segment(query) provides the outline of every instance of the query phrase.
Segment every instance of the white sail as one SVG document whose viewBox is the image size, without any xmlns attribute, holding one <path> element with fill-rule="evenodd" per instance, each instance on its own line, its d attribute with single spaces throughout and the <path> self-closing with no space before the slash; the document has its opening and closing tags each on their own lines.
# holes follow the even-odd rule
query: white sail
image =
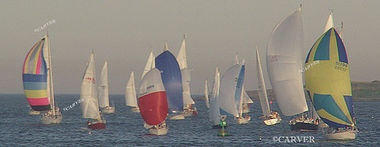
<svg viewBox="0 0 380 147">
<path fill-rule="evenodd" d="M 275 28 L 272 34 L 271 40 L 269 41 L 267 49 L 267 61 L 268 71 L 273 90 L 276 97 L 277 102 L 283 114 L 287 116 L 291 116 L 297 114 L 307 111 L 308 109 L 305 98 L 304 89 L 303 90 L 302 71 L 301 73 L 302 65 L 301 56 L 303 56 L 301 51 L 303 48 L 303 27 L 301 13 L 301 8 L 300 8 L 280 22 Z"/>
<path fill-rule="evenodd" d="M 212 94 L 210 98 L 210 102 L 209 117 L 210 121 L 214 124 L 212 125 L 218 125 L 220 122 L 220 112 L 219 101 L 220 83 L 220 73 L 217 67 L 216 70 L 215 74 L 213 87 L 212 92 Z"/>
<path fill-rule="evenodd" d="M 186 68 L 188 67 L 187 62 L 186 46 L 185 39 L 183 39 L 179 52 L 177 56 L 177 59 L 179 66 L 181 70 Z"/>
<path fill-rule="evenodd" d="M 190 87 L 191 77 L 191 71 L 188 67 L 187 61 L 186 46 L 185 39 L 183 39 L 179 52 L 176 58 L 178 62 L 179 66 L 181 70 L 182 78 L 183 96 L 183 102 L 184 106 L 191 104 L 195 104 L 195 103 L 191 97 Z"/>
<path fill-rule="evenodd" d="M 188 68 L 186 68 L 181 70 L 182 76 L 182 81 L 183 85 L 182 83 L 183 91 L 183 102 L 184 106 L 191 104 L 195 104 L 194 100 L 191 97 L 190 86 L 191 78 L 190 73 L 190 69 Z"/>
<path fill-rule="evenodd" d="M 109 103 L 109 93 L 108 76 L 108 64 L 106 60 L 102 69 L 99 84 L 99 105 L 101 108 L 105 107 L 110 106 Z"/>
<path fill-rule="evenodd" d="M 240 97 L 235 97 L 237 86 L 239 75 L 241 69 L 241 65 L 240 64 L 236 64 L 232 66 L 223 74 L 223 75 L 220 82 L 220 93 L 219 100 L 220 108 L 222 109 L 226 112 L 236 117 L 239 117 L 239 111 Z"/>
<path fill-rule="evenodd" d="M 268 100 L 266 88 L 264 79 L 262 69 L 259 53 L 257 49 L 256 50 L 257 69 L 258 85 L 259 88 L 258 93 L 262 110 L 264 116 L 268 116 L 272 113 L 271 112 Z"/>
<path fill-rule="evenodd" d="M 330 28 L 334 27 L 333 20 L 333 15 L 332 17 L 333 13 L 331 11 L 327 21 L 323 32 L 325 32 L 329 30 Z"/>
<path fill-rule="evenodd" d="M 155 57 L 153 53 L 153 51 L 152 53 L 151 51 L 149 56 L 143 72 L 141 76 L 141 80 L 144 76 L 144 75 L 152 69 L 155 68 Z"/>
<path fill-rule="evenodd" d="M 205 92 L 204 90 L 205 94 L 205 103 L 207 108 L 210 108 L 209 100 L 208 87 L 208 83 L 206 79 L 205 82 Z"/>
<path fill-rule="evenodd" d="M 134 72 L 131 72 L 129 80 L 127 84 L 126 89 L 125 98 L 126 106 L 137 107 L 138 107 L 137 99 L 136 94 L 135 82 L 134 77 Z"/>
<path fill-rule="evenodd" d="M 47 89 L 49 100 L 51 104 L 52 110 L 54 111 L 50 111 L 54 114 L 52 115 L 55 115 L 55 102 L 54 97 L 55 99 L 54 91 L 52 70 L 51 61 L 51 55 L 50 48 L 49 44 L 50 44 L 48 37 L 48 35 L 44 36 L 45 40 L 46 40 L 44 46 L 44 53 L 43 51 L 45 62 L 46 62 L 47 76 L 47 82 L 48 84 Z"/>
<path fill-rule="evenodd" d="M 242 106 L 243 108 L 242 113 L 248 113 L 250 112 L 249 105 L 249 104 L 253 104 L 253 101 L 252 100 L 247 93 L 245 89 L 245 87 L 243 84 L 243 94 L 242 92 L 243 96 L 242 94 L 243 98 L 243 102 Z"/>
<path fill-rule="evenodd" d="M 95 76 L 96 78 L 95 70 L 95 66 L 94 55 L 95 54 L 91 53 L 82 81 L 81 88 L 81 92 L 80 97 L 81 103 L 80 103 L 83 116 L 83 118 L 98 119 L 100 119 L 99 107 L 98 103 L 98 99 L 96 95 L 96 85 Z"/>
</svg>

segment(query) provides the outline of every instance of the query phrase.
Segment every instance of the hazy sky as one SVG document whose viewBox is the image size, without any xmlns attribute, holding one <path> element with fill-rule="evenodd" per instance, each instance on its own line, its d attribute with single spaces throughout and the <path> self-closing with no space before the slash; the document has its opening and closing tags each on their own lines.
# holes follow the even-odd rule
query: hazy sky
<svg viewBox="0 0 380 147">
<path fill-rule="evenodd" d="M 169 45 L 169 50 L 176 56 L 185 32 L 187 36 L 187 46 L 188 64 L 193 69 L 191 87 L 193 95 L 203 93 L 204 80 L 208 79 L 211 86 L 216 65 L 223 72 L 234 63 L 236 54 L 246 59 L 247 70 L 246 77 L 246 86 L 248 90 L 257 89 L 255 46 L 259 47 L 263 65 L 266 83 L 270 87 L 269 80 L 266 75 L 265 50 L 273 28 L 283 18 L 299 7 L 301 0 L 114 0 L 100 1 L 90 0 L 38 1 L 29 1 L 1 0 L 0 5 L 0 93 L 23 93 L 22 78 L 22 65 L 27 52 L 48 30 L 51 43 L 54 80 L 56 93 L 74 93 L 79 94 L 82 75 L 91 49 L 95 50 L 98 75 L 105 60 L 109 61 L 110 90 L 111 94 L 123 94 L 131 71 L 135 72 L 137 86 L 149 53 L 152 49 L 157 56 L 161 51 L 166 40 Z M 306 54 L 317 38 L 321 35 L 330 10 L 333 9 L 335 26 L 340 26 L 340 22 L 344 20 L 344 31 L 343 36 L 351 65 L 351 80 L 356 81 L 371 81 L 380 78 L 380 50 L 378 46 L 380 39 L 380 0 L 323 0 L 307 1 L 303 2 L 303 16 L 305 41 L 304 46 Z M 33 31 L 48 22 L 55 19 L 55 23 L 50 25 L 40 32 Z"/>
</svg>

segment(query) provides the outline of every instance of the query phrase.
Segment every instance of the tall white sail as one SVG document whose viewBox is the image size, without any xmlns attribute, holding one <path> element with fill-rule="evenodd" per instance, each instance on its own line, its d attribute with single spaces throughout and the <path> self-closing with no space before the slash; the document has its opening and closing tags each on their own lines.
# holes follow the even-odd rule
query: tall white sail
<svg viewBox="0 0 380 147">
<path fill-rule="evenodd" d="M 268 100 L 266 88 L 264 79 L 262 69 L 259 53 L 257 49 L 256 48 L 257 71 L 258 85 L 259 89 L 258 93 L 262 110 L 264 116 L 269 116 L 271 112 Z"/>
<path fill-rule="evenodd" d="M 334 27 L 333 20 L 333 15 L 332 17 L 333 13 L 331 11 L 329 17 L 328 15 L 328 20 L 327 21 L 323 32 L 325 32 L 329 30 L 330 28 Z"/>
<path fill-rule="evenodd" d="M 144 76 L 144 75 L 152 69 L 155 68 L 155 57 L 153 53 L 153 51 L 152 53 L 151 51 L 149 56 L 143 72 L 141 76 L 141 80 Z"/>
<path fill-rule="evenodd" d="M 239 112 L 241 100 L 242 91 L 241 91 L 242 87 L 239 86 L 240 74 L 242 67 L 243 66 L 239 64 L 235 64 L 228 69 L 227 70 L 223 75 L 220 82 L 220 93 L 219 100 L 220 108 L 226 112 L 236 117 L 240 117 Z M 244 80 L 244 77 L 241 82 L 245 81 Z"/>
<path fill-rule="evenodd" d="M 277 102 L 283 114 L 287 116 L 290 116 L 304 112 L 308 110 L 303 87 L 302 73 L 301 71 L 302 67 L 302 63 L 301 59 L 303 46 L 303 27 L 301 13 L 301 8 L 300 8 L 280 22 L 275 28 L 273 32 L 267 48 L 267 64 L 273 91 L 276 96 Z"/>
<path fill-rule="evenodd" d="M 127 84 L 126 89 L 125 98 L 126 106 L 137 107 L 138 107 L 137 99 L 136 94 L 135 82 L 134 77 L 134 72 L 131 72 L 129 80 Z"/>
<path fill-rule="evenodd" d="M 212 92 L 212 94 L 210 98 L 210 102 L 209 117 L 210 121 L 215 125 L 218 125 L 220 122 L 220 112 L 219 101 L 220 83 L 220 73 L 218 68 L 216 68 L 216 70 L 215 74 L 213 87 Z"/>
<path fill-rule="evenodd" d="M 179 52 L 176 58 L 178 62 L 179 66 L 181 70 L 182 77 L 183 95 L 183 102 L 184 106 L 191 104 L 195 104 L 195 103 L 191 97 L 190 87 L 191 77 L 191 71 L 188 67 L 187 61 L 186 46 L 185 39 L 183 39 Z"/>
<path fill-rule="evenodd" d="M 207 108 L 210 108 L 209 100 L 208 87 L 208 83 L 206 79 L 205 82 L 205 92 L 204 90 L 205 94 L 205 103 Z"/>
<path fill-rule="evenodd" d="M 47 34 L 44 38 L 46 39 L 46 41 L 43 54 L 44 54 L 44 58 L 46 63 L 46 69 L 48 70 L 47 75 L 47 81 L 48 85 L 47 88 L 49 100 L 51 104 L 52 110 L 54 111 L 50 111 L 53 113 L 54 116 L 56 111 L 55 104 L 55 102 L 54 87 L 52 71 L 51 60 L 50 41 L 49 43 L 48 35 Z"/>
<path fill-rule="evenodd" d="M 99 107 L 98 102 L 96 86 L 96 80 L 94 54 L 95 53 L 91 53 L 82 81 L 81 88 L 81 92 L 80 97 L 81 103 L 80 103 L 83 116 L 83 118 L 98 119 L 100 119 Z"/>
<path fill-rule="evenodd" d="M 109 92 L 108 75 L 108 64 L 106 60 L 102 69 L 99 84 L 99 105 L 101 108 L 109 106 Z"/>
</svg>

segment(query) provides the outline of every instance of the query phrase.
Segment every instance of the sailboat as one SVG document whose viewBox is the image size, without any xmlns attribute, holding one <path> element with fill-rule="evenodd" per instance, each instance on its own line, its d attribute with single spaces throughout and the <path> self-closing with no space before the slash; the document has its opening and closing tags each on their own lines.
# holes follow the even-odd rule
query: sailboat
<svg viewBox="0 0 380 147">
<path fill-rule="evenodd" d="M 99 105 L 103 113 L 114 113 L 115 111 L 115 107 L 111 107 L 109 103 L 109 92 L 108 75 L 108 64 L 106 60 L 102 69 L 101 74 L 99 88 Z"/>
<path fill-rule="evenodd" d="M 221 114 L 226 114 L 233 115 L 238 124 L 247 124 L 251 118 L 247 115 L 243 116 L 243 94 L 244 88 L 243 90 L 244 81 L 245 69 L 244 60 L 242 64 L 236 64 L 227 69 L 223 75 L 221 79 L 220 88 L 220 93 L 219 100 L 220 104 Z"/>
<path fill-rule="evenodd" d="M 126 106 L 133 107 L 131 108 L 132 112 L 140 112 L 137 101 L 136 92 L 134 76 L 134 72 L 131 72 L 130 77 L 127 84 L 126 88 L 125 99 Z"/>
<path fill-rule="evenodd" d="M 299 116 L 290 120 L 289 124 L 291 130 L 299 131 L 316 130 L 318 129 L 318 124 L 313 123 L 312 119 L 306 116 L 304 112 L 308 111 L 308 107 L 306 102 L 304 89 L 303 86 L 302 72 L 300 72 L 303 66 L 303 62 L 301 61 L 303 45 L 303 27 L 301 13 L 301 8 L 298 9 L 280 22 L 275 28 L 272 34 L 272 38 L 268 44 L 267 53 L 267 64 L 273 91 L 276 96 L 276 99 L 282 113 L 286 116 L 300 115 Z"/>
<path fill-rule="evenodd" d="M 263 116 L 259 118 L 263 118 L 264 120 L 264 124 L 269 125 L 274 125 L 278 123 L 280 123 L 281 119 L 278 113 L 279 112 L 272 112 L 269 105 L 267 94 L 267 92 L 263 75 L 260 57 L 259 54 L 258 49 L 256 49 L 257 71 L 259 73 L 257 74 L 258 80 L 259 89 L 258 93 L 260 101 L 261 108 L 263 113 Z"/>
<path fill-rule="evenodd" d="M 208 87 L 208 83 L 206 79 L 205 82 L 205 92 L 204 90 L 205 94 L 205 104 L 207 108 L 210 108 L 209 100 Z"/>
<path fill-rule="evenodd" d="M 352 104 L 352 94 L 349 65 L 348 58 L 344 44 L 334 27 L 331 27 L 328 31 L 323 34 L 315 43 L 308 53 L 305 63 L 305 68 L 307 68 L 304 73 L 307 92 L 308 96 L 312 99 L 312 102 L 319 116 L 329 127 L 324 136 L 328 139 L 334 139 L 338 140 L 355 139 L 358 132 Z"/>
<path fill-rule="evenodd" d="M 165 120 L 168 114 L 168 105 L 166 92 L 161 78 L 161 74 L 158 69 L 154 68 L 145 74 L 141 82 L 139 90 L 139 95 L 138 104 L 140 109 L 140 113 L 143 118 L 145 123 L 149 125 L 149 133 L 155 135 L 166 135 L 168 131 L 168 127 L 166 125 Z M 148 125 L 143 125 L 146 126 Z"/>
<path fill-rule="evenodd" d="M 253 101 L 252 100 L 247 93 L 245 89 L 245 87 L 243 84 L 243 105 L 242 103 L 243 107 L 243 113 L 248 113 L 250 112 L 249 105 L 253 104 Z M 239 58 L 237 54 L 235 57 L 235 63 L 238 64 L 239 64 Z"/>
<path fill-rule="evenodd" d="M 213 87 L 212 92 L 212 94 L 210 98 L 209 119 L 212 123 L 212 128 L 215 129 L 221 128 L 220 121 L 221 119 L 219 102 L 220 86 L 220 73 L 218 68 L 216 68 Z"/>
<path fill-rule="evenodd" d="M 187 60 L 186 47 L 186 41 L 185 43 L 186 36 L 184 36 L 184 38 L 182 42 L 181 47 L 178 54 L 176 58 L 177 60 L 181 71 L 182 79 L 183 94 L 184 116 L 195 116 L 197 115 L 197 111 L 195 106 L 193 106 L 195 103 L 193 99 L 191 97 L 190 87 L 191 77 L 191 72 L 190 68 L 188 68 Z"/>
<path fill-rule="evenodd" d="M 87 123 L 88 127 L 91 129 L 103 129 L 105 128 L 106 120 L 102 119 L 101 112 L 100 114 L 97 94 L 96 83 L 95 64 L 94 57 L 94 53 L 91 53 L 91 54 L 84 73 L 81 85 L 81 91 L 80 95 L 82 115 L 83 118 L 89 119 Z"/>
<path fill-rule="evenodd" d="M 179 119 L 184 119 L 183 111 L 183 95 L 182 80 L 181 71 L 179 66 L 177 60 L 173 54 L 168 50 L 167 43 L 165 43 L 164 50 L 162 53 L 155 58 L 155 67 L 159 70 L 161 71 L 161 76 L 166 92 L 168 101 L 169 113 L 170 115 L 171 113 L 170 119 L 176 120 Z"/>
<path fill-rule="evenodd" d="M 55 104 L 54 94 L 53 77 L 52 72 L 51 55 L 50 48 L 48 39 L 48 35 L 46 35 L 31 48 L 26 57 L 24 62 L 23 69 L 23 80 L 24 94 L 30 105 L 32 110 L 43 112 L 41 119 L 41 124 L 59 124 L 62 120 L 62 115 L 59 109 Z"/>
</svg>

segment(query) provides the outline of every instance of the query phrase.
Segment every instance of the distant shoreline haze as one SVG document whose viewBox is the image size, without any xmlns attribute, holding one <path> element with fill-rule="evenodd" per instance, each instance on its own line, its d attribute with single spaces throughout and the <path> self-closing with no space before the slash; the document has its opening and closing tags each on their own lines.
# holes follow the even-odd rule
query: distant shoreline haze
<svg viewBox="0 0 380 147">
<path fill-rule="evenodd" d="M 379 80 L 375 80 L 370 82 L 354 81 L 352 83 L 353 97 L 353 101 L 380 101 L 380 82 Z M 259 101 L 258 94 L 258 90 L 247 90 L 247 92 L 250 98 L 255 101 Z M 192 98 L 195 100 L 204 100 L 204 94 L 192 94 Z M 274 101 L 276 101 L 275 97 L 272 92 L 272 88 L 267 90 L 269 100 Z M 71 94 L 65 93 L 56 93 L 56 95 L 71 95 L 74 97 L 78 97 L 79 100 L 79 92 L 78 94 L 74 94 L 70 93 Z M 23 95 L 23 93 L 2 93 L 2 95 Z M 112 93 L 109 95 L 125 95 L 123 94 L 112 94 Z M 306 100 L 309 101 L 309 99 L 307 96 Z"/>
</svg>

